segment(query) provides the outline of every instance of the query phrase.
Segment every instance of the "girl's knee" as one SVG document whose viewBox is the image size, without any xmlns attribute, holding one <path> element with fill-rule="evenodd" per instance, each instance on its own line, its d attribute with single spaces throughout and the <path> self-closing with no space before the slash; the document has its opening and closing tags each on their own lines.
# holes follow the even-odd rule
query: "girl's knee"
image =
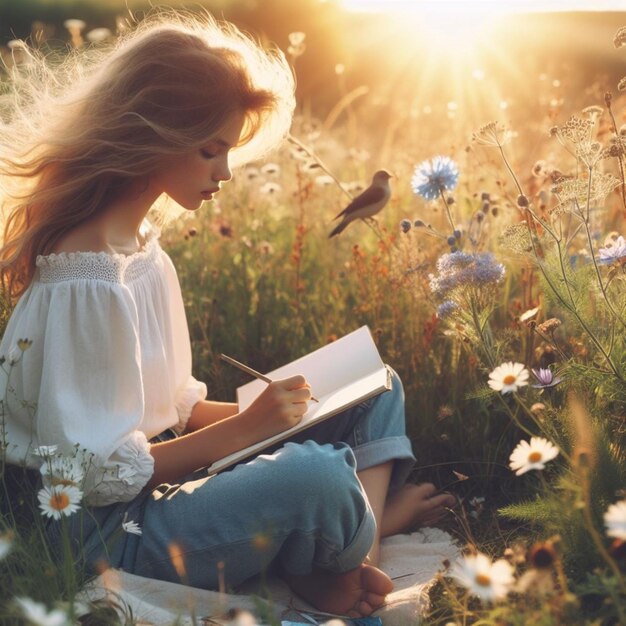
<svg viewBox="0 0 626 626">
<path fill-rule="evenodd" d="M 294 488 L 298 489 L 305 497 L 315 498 L 316 494 L 326 502 L 346 500 L 352 493 L 361 491 L 360 484 L 356 475 L 356 461 L 350 446 L 342 443 L 322 445 L 312 441 L 306 441 L 300 444 L 287 443 L 281 452 L 281 474 L 286 478 L 294 481 Z"/>
</svg>

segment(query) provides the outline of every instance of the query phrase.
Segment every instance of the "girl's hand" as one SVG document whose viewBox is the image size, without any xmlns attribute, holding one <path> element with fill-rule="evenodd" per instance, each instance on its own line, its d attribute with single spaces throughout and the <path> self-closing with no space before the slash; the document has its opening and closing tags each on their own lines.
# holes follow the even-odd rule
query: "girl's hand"
<svg viewBox="0 0 626 626">
<path fill-rule="evenodd" d="M 253 431 L 257 433 L 258 441 L 262 440 L 279 433 L 298 424 L 307 409 L 307 402 L 311 397 L 310 388 L 303 376 L 298 375 L 289 378 L 277 380 L 270 383 L 248 408 L 241 412 L 242 416 Z"/>
</svg>

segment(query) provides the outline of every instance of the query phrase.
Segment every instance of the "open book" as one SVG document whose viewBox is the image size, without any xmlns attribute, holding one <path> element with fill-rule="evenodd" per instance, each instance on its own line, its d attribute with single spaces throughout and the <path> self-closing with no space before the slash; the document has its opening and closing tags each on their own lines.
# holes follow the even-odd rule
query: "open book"
<svg viewBox="0 0 626 626">
<path fill-rule="evenodd" d="M 297 425 L 274 436 L 220 459 L 208 467 L 208 474 L 214 474 L 295 434 L 391 388 L 391 373 L 382 361 L 368 327 L 364 326 L 325 346 L 267 374 L 272 380 L 285 378 L 299 374 L 304 375 L 311 388 L 311 392 L 320 402 L 309 402 L 308 410 Z M 267 386 L 264 381 L 254 380 L 236 389 L 240 412 L 248 407 Z"/>
</svg>

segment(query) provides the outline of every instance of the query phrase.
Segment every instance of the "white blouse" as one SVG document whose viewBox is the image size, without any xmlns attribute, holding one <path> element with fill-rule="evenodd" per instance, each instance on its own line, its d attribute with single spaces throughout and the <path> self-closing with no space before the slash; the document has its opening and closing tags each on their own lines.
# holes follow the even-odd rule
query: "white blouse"
<svg viewBox="0 0 626 626">
<path fill-rule="evenodd" d="M 83 486 L 85 504 L 99 506 L 135 498 L 153 475 L 154 463 L 148 440 L 170 427 L 182 432 L 196 402 L 206 397 L 206 386 L 193 378 L 190 339 L 179 282 L 172 261 L 159 245 L 157 229 L 150 230 L 143 249 L 131 255 L 85 252 L 63 253 L 37 257 L 35 278 L 17 304 L 0 344 L 0 355 L 5 359 L 0 367 L 1 423 L 7 462 L 39 469 L 43 459 L 35 453 L 39 446 L 58 446 L 58 453 L 70 455 L 80 451 L 89 466 Z M 33 341 L 26 350 L 24 340 Z"/>
</svg>

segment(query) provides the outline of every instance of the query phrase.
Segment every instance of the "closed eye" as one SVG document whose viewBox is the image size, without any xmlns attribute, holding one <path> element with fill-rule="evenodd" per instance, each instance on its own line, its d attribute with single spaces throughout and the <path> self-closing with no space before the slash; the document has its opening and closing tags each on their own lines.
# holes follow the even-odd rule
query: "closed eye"
<svg viewBox="0 0 626 626">
<path fill-rule="evenodd" d="M 216 155 L 204 149 L 201 149 L 200 152 L 203 158 L 207 159 L 211 159 L 215 157 Z"/>
</svg>

